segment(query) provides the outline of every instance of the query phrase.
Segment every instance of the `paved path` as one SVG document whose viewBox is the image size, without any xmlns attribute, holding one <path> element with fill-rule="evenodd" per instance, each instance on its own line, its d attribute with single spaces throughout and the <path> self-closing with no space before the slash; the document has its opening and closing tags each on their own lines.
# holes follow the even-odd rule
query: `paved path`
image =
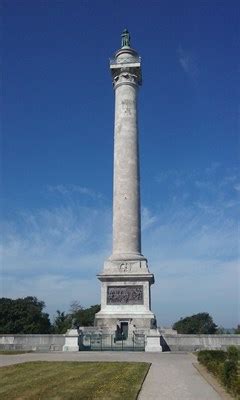
<svg viewBox="0 0 240 400">
<path fill-rule="evenodd" d="M 89 352 L 67 353 L 58 352 L 60 353 L 33 353 L 18 355 L 0 355 L 0 366 L 3 366 L 30 361 L 44 360 L 49 361 L 140 361 L 150 362 L 152 365 L 146 378 L 138 400 L 220 400 L 221 398 L 217 393 L 205 380 L 194 367 L 191 363 L 196 362 L 196 358 L 192 354 L 169 353 L 120 352 Z"/>
</svg>

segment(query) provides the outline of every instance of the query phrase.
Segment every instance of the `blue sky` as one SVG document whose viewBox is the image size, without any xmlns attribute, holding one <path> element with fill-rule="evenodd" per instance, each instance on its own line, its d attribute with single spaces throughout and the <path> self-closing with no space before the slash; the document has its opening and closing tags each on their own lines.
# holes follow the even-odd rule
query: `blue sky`
<svg viewBox="0 0 240 400">
<path fill-rule="evenodd" d="M 100 301 L 100 285 L 96 278 L 111 250 L 112 177 L 114 96 L 109 69 L 109 59 L 120 46 L 120 33 L 127 26 L 132 36 L 132 46 L 137 49 L 142 58 L 143 82 L 139 97 L 139 120 L 141 155 L 142 231 L 142 247 L 156 281 L 152 291 L 152 306 L 160 325 L 169 326 L 181 317 L 205 311 L 210 313 L 217 324 L 227 327 L 236 326 L 239 321 L 239 243 L 237 239 L 240 206 L 239 141 L 239 3 L 235 1 L 132 1 L 126 4 L 121 1 L 12 1 L 3 3 L 3 83 L 1 156 L 1 229 L 2 296 L 9 297 L 35 295 L 46 302 L 48 312 L 52 315 L 57 309 L 67 310 L 72 300 L 79 300 L 85 307 Z"/>
</svg>

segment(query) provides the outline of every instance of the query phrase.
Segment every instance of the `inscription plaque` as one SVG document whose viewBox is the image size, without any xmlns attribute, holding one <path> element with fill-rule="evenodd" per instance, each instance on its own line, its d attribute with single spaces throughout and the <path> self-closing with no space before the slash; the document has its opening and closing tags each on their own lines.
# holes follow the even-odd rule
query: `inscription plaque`
<svg viewBox="0 0 240 400">
<path fill-rule="evenodd" d="M 128 304 L 132 305 L 143 304 L 143 287 L 144 286 L 141 285 L 137 286 L 108 286 L 107 291 L 107 304 L 121 305 L 122 304 Z"/>
</svg>

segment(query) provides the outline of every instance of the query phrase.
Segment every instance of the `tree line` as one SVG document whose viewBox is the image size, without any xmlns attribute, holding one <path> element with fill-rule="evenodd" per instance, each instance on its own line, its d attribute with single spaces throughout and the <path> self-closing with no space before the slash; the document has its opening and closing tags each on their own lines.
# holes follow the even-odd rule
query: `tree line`
<svg viewBox="0 0 240 400">
<path fill-rule="evenodd" d="M 71 328 L 73 321 L 74 321 L 76 325 L 87 326 L 93 326 L 95 314 L 100 310 L 100 305 L 93 305 L 88 308 L 84 308 L 76 301 L 71 304 L 69 312 L 57 310 L 52 323 L 51 322 L 48 313 L 44 312 L 45 304 L 44 302 L 37 299 L 36 297 L 28 296 L 29 297 L 15 299 L 5 298 L 0 298 L 0 334 L 61 334 L 66 333 L 67 329 Z"/>
<path fill-rule="evenodd" d="M 45 303 L 35 297 L 29 296 L 28 297 L 15 299 L 5 298 L 0 298 L 0 334 L 64 334 L 74 323 L 74 326 L 93 326 L 95 315 L 100 309 L 100 305 L 93 305 L 86 309 L 77 301 L 72 302 L 68 312 L 57 310 L 52 322 L 50 321 L 49 314 L 44 311 Z M 240 326 L 230 332 L 221 327 L 219 327 L 214 323 L 213 319 L 208 313 L 204 312 L 183 318 L 173 324 L 173 328 L 180 334 L 211 334 L 236 333 L 240 334 Z"/>
</svg>

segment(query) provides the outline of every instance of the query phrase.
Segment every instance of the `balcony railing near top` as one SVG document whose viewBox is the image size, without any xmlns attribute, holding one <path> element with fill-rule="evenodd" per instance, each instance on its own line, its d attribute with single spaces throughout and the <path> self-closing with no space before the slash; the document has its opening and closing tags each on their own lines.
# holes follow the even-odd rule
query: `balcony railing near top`
<svg viewBox="0 0 240 400">
<path fill-rule="evenodd" d="M 141 61 L 141 57 L 137 56 L 134 57 L 132 56 L 128 57 L 127 57 L 123 59 L 121 57 L 121 60 L 117 60 L 116 58 L 110 58 L 110 65 L 127 64 L 140 63 Z"/>
</svg>

